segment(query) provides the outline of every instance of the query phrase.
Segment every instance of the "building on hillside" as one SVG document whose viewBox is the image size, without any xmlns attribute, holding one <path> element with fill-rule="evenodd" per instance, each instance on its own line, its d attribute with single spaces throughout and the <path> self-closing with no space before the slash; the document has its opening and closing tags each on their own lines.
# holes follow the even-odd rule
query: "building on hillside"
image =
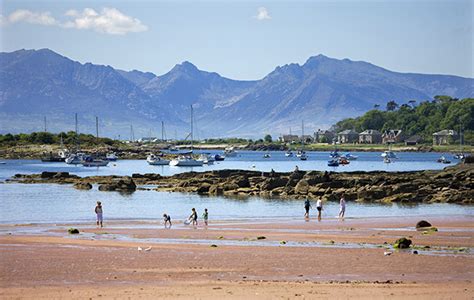
<svg viewBox="0 0 474 300">
<path fill-rule="evenodd" d="M 335 133 L 333 131 L 325 130 L 318 129 L 318 131 L 314 132 L 314 141 L 318 143 L 332 143 L 335 137 Z"/>
<path fill-rule="evenodd" d="M 386 130 L 382 135 L 382 142 L 383 144 L 387 144 L 402 143 L 404 140 L 404 135 L 402 131 L 403 130 Z"/>
<path fill-rule="evenodd" d="M 279 141 L 281 142 L 288 143 L 293 143 L 300 142 L 300 139 L 298 135 L 283 135 L 279 137 Z"/>
<path fill-rule="evenodd" d="M 358 141 L 359 135 L 358 133 L 353 130 L 346 130 L 339 132 L 337 135 L 337 141 L 342 144 L 345 143 L 353 143 Z"/>
<path fill-rule="evenodd" d="M 433 133 L 433 145 L 448 145 L 455 142 L 458 138 L 458 133 L 454 130 L 449 130 L 445 129 L 438 132 Z"/>
<path fill-rule="evenodd" d="M 423 140 L 419 135 L 415 135 L 405 140 L 405 144 L 408 146 L 411 146 L 416 145 L 423 142 Z"/>
<path fill-rule="evenodd" d="M 359 143 L 364 144 L 380 144 L 382 141 L 382 134 L 378 130 L 374 130 L 370 129 L 364 131 L 359 134 Z"/>
<path fill-rule="evenodd" d="M 305 135 L 301 137 L 300 138 L 300 142 L 303 141 L 305 143 L 311 143 L 315 140 L 314 139 L 312 135 Z"/>
</svg>

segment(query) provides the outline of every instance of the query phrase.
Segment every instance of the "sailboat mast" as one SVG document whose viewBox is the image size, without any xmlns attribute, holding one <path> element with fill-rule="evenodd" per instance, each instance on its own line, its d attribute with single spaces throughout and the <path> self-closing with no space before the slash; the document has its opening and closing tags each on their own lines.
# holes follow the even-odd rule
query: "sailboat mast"
<svg viewBox="0 0 474 300">
<path fill-rule="evenodd" d="M 79 144 L 80 143 L 78 133 L 78 116 L 76 112 L 75 115 L 75 127 L 76 143 L 76 151 L 78 151 L 80 147 Z"/>
<path fill-rule="evenodd" d="M 45 115 L 44 118 L 44 132 L 47 132 L 47 120 Z"/>
<path fill-rule="evenodd" d="M 193 107 L 191 104 L 191 127 L 190 125 L 191 129 L 191 150 L 193 150 Z"/>
<path fill-rule="evenodd" d="M 164 123 L 162 120 L 161 125 L 161 139 L 163 143 L 164 140 Z"/>
<path fill-rule="evenodd" d="M 98 118 L 96 115 L 96 134 L 97 144 L 99 140 L 99 131 L 98 122 Z"/>
<path fill-rule="evenodd" d="M 301 141 L 302 145 L 302 149 L 304 149 L 304 122 L 302 119 L 302 136 Z"/>
</svg>

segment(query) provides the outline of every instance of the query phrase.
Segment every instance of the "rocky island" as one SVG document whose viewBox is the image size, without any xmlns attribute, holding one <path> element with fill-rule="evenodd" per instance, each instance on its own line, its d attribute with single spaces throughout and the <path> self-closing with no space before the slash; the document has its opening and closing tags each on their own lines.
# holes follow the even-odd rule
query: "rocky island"
<svg viewBox="0 0 474 300">
<path fill-rule="evenodd" d="M 264 197 L 277 197 L 285 199 L 320 198 L 326 201 L 337 201 L 344 192 L 346 200 L 352 201 L 417 203 L 418 202 L 435 203 L 440 202 L 470 204 L 474 203 L 474 164 L 466 163 L 440 170 L 417 171 L 407 172 L 384 172 L 380 171 L 366 172 L 342 172 L 296 171 L 287 173 L 238 170 L 220 170 L 204 172 L 188 172 L 165 177 L 155 173 L 137 174 L 130 176 L 96 176 L 82 177 L 64 172 L 43 172 L 39 174 L 18 174 L 6 181 L 28 184 L 50 183 L 65 184 L 73 184 L 76 189 L 92 189 L 96 184 L 100 191 L 132 192 L 138 189 L 143 189 L 161 191 L 197 193 L 203 195 L 215 196 L 219 195 L 235 197 L 257 196 Z M 142 187 L 146 185 L 154 188 Z"/>
</svg>

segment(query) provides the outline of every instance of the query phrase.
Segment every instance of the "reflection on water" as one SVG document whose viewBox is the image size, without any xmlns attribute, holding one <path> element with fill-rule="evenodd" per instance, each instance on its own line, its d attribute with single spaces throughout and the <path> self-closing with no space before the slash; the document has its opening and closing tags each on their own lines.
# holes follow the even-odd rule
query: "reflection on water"
<svg viewBox="0 0 474 300">
<path fill-rule="evenodd" d="M 90 221 L 95 219 L 94 209 L 96 201 L 101 200 L 104 208 L 104 215 L 106 219 L 115 219 L 160 220 L 163 213 L 169 213 L 174 220 L 183 220 L 191 214 L 191 208 L 196 207 L 200 218 L 204 208 L 209 208 L 209 215 L 211 219 L 242 219 L 263 220 L 267 218 L 300 218 L 304 215 L 303 200 L 296 200 L 264 199 L 257 197 L 237 198 L 215 197 L 200 196 L 196 194 L 173 193 L 150 191 L 137 191 L 131 194 L 123 195 L 116 192 L 99 192 L 96 186 L 91 190 L 86 191 L 74 189 L 71 185 L 37 184 L 32 185 L 20 184 L 0 184 L 0 216 L 3 223 L 67 222 Z M 412 205 L 360 203 L 348 202 L 346 213 L 347 217 L 420 216 L 438 215 L 436 216 L 474 215 L 474 207 L 451 204 L 422 204 Z M 323 213 L 323 218 L 336 218 L 339 208 L 338 203 L 332 202 L 326 204 Z M 316 211 L 311 211 L 314 217 Z"/>
</svg>

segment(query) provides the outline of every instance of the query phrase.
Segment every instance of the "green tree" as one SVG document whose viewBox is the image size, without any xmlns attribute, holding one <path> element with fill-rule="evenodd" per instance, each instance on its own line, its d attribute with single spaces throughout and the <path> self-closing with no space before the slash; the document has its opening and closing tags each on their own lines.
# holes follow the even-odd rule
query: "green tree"
<svg viewBox="0 0 474 300">
<path fill-rule="evenodd" d="M 272 142 L 272 136 L 270 134 L 266 134 L 268 135 L 265 135 L 264 140 L 265 142 L 270 143 Z"/>
<path fill-rule="evenodd" d="M 393 100 L 388 102 L 387 101 L 386 110 L 388 111 L 392 111 L 396 110 L 399 105 L 394 101 Z"/>
</svg>

